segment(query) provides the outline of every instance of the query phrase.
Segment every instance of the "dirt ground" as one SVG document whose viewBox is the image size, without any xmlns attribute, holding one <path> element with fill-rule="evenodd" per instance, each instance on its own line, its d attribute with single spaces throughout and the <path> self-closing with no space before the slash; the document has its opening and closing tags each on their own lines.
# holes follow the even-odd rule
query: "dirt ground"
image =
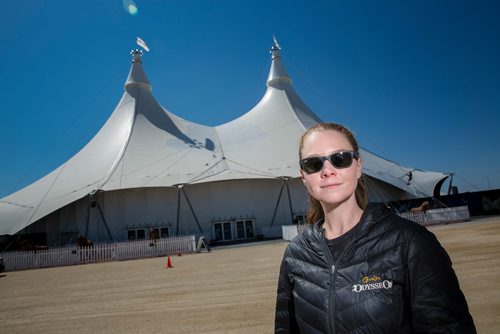
<svg viewBox="0 0 500 334">
<path fill-rule="evenodd" d="M 171 257 L 172 268 L 165 268 L 167 258 L 158 258 L 2 273 L 0 277 L 0 333 L 196 333 L 272 333 L 274 328 L 274 313 L 276 286 L 280 260 L 287 243 L 283 241 L 267 241 L 237 246 L 216 247 L 212 252 Z M 500 326 L 500 217 L 478 219 L 465 223 L 431 227 L 451 257 L 479 333 L 499 333 Z"/>
</svg>

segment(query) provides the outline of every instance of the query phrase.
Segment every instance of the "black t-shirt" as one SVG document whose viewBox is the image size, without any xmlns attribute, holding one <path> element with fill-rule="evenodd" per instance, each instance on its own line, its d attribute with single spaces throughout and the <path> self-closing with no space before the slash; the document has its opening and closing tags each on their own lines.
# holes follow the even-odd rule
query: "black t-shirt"
<svg viewBox="0 0 500 334">
<path fill-rule="evenodd" d="M 335 262 L 336 262 L 339 256 L 342 251 L 352 240 L 355 234 L 357 229 L 360 224 L 356 224 L 353 228 L 342 235 L 333 239 L 327 239 L 327 243 L 333 257 L 334 261 Z"/>
</svg>

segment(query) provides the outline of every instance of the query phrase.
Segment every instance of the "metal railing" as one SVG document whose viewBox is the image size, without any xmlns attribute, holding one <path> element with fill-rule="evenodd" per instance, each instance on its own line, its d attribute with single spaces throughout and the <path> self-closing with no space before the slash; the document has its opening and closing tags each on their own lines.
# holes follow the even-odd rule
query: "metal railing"
<svg viewBox="0 0 500 334">
<path fill-rule="evenodd" d="M 399 215 L 404 218 L 418 223 L 425 226 L 430 225 L 466 221 L 470 221 L 470 214 L 467 206 L 460 206 L 458 207 L 454 207 L 434 209 L 430 209 L 424 212 L 408 212 L 400 213 Z"/>
</svg>

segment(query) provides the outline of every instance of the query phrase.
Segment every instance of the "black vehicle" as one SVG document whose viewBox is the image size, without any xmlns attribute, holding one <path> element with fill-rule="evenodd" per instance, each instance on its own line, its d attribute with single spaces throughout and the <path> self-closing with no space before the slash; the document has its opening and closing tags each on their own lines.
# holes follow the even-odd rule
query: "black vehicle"
<svg viewBox="0 0 500 334">
<path fill-rule="evenodd" d="M 5 270 L 5 266 L 4 259 L 0 257 L 0 273 L 4 271 Z"/>
</svg>

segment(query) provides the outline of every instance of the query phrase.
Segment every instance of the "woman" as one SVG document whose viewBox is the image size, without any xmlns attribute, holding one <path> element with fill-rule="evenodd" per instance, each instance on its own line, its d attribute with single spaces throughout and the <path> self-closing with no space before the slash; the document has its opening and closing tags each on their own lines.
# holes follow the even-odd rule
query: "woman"
<svg viewBox="0 0 500 334">
<path fill-rule="evenodd" d="M 447 254 L 432 233 L 418 224 L 402 219 L 382 204 L 367 204 L 367 197 L 362 176 L 362 161 L 359 155 L 359 147 L 352 133 L 342 125 L 331 123 L 319 123 L 305 132 L 301 139 L 299 149 L 301 176 L 310 196 L 310 206 L 308 214 L 308 228 L 290 243 L 283 256 L 278 286 L 275 325 L 275 333 L 476 333 L 474 323 Z"/>
</svg>

